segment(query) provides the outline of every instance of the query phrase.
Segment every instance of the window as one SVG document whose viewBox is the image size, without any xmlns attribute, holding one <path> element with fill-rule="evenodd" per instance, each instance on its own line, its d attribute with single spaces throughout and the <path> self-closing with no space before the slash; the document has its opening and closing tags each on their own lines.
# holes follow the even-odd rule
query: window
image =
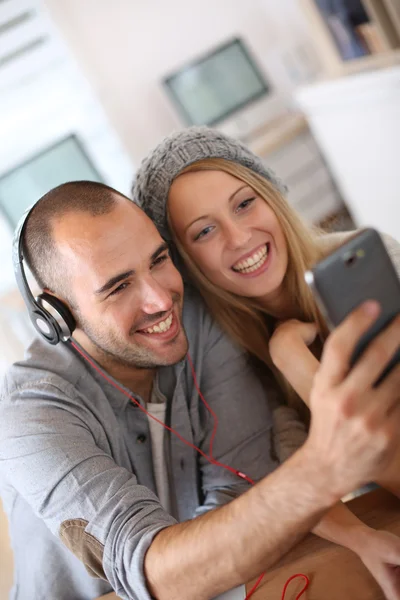
<svg viewBox="0 0 400 600">
<path fill-rule="evenodd" d="M 185 66 L 170 76 L 164 79 L 164 84 L 171 98 L 189 125 L 215 125 L 254 101 L 270 93 L 271 89 L 241 40 L 234 39 L 215 50 L 211 53 Z"/>
<path fill-rule="evenodd" d="M 102 182 L 101 178 L 75 135 L 71 135 L 56 144 L 48 148 L 0 177 L 0 208 L 9 222 L 13 229 L 25 210 L 51 189 L 62 183 L 75 180 L 88 180 Z"/>
</svg>

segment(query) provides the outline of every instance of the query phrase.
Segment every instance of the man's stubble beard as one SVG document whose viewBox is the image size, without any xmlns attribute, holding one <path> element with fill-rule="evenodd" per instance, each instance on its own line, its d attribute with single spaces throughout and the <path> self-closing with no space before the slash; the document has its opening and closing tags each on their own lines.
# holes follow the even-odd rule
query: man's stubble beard
<svg viewBox="0 0 400 600">
<path fill-rule="evenodd" d="M 161 361 L 150 351 L 137 345 L 128 346 L 121 343 L 119 339 L 113 334 L 105 336 L 103 332 L 99 332 L 96 328 L 94 328 L 75 310 L 77 321 L 77 325 L 87 337 L 99 353 L 99 361 L 105 366 L 110 363 L 128 367 L 132 367 L 138 369 L 150 369 L 175 364 L 184 358 L 188 349 L 188 342 L 186 334 L 181 323 L 181 330 L 178 338 L 171 342 L 171 348 L 183 334 L 185 343 L 180 357 L 172 362 L 167 360 Z"/>
</svg>

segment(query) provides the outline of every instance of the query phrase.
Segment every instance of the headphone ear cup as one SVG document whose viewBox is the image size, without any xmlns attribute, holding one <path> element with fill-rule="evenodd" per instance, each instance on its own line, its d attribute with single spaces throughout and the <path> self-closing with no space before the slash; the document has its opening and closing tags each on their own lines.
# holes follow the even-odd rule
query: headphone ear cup
<svg viewBox="0 0 400 600">
<path fill-rule="evenodd" d="M 65 341 L 71 337 L 76 327 L 76 323 L 72 314 L 66 305 L 60 300 L 51 294 L 44 292 L 36 298 L 36 301 L 46 317 L 46 321 L 50 328 L 54 328 L 57 332 L 58 341 L 49 343 L 56 343 L 61 340 Z"/>
<path fill-rule="evenodd" d="M 45 310 L 42 310 L 39 306 L 30 311 L 30 317 L 33 325 L 38 333 L 50 344 L 55 345 L 60 341 L 60 336 L 59 329 L 56 322 L 54 320 Z"/>
</svg>

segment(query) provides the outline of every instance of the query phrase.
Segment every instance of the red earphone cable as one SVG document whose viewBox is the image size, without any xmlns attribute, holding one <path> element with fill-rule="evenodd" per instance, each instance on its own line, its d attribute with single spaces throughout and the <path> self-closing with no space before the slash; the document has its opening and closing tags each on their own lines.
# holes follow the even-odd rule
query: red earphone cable
<svg viewBox="0 0 400 600">
<path fill-rule="evenodd" d="M 214 459 L 212 455 L 213 443 L 217 432 L 218 424 L 218 419 L 216 415 L 204 398 L 199 387 L 193 363 L 188 352 L 187 357 L 190 366 L 195 387 L 198 394 L 201 400 L 213 418 L 214 424 L 210 442 L 210 448 L 209 455 L 193 444 L 182 437 L 177 431 L 170 427 L 153 415 L 147 412 L 145 408 L 127 391 L 109 377 L 106 374 L 102 369 L 98 367 L 92 359 L 72 340 L 69 341 L 71 345 L 92 367 L 97 372 L 111 385 L 127 397 L 131 401 L 145 414 L 161 425 L 170 432 L 177 436 L 182 442 L 202 455 L 207 460 L 214 465 L 219 466 L 231 472 L 252 485 L 256 484 L 253 480 L 245 474 L 237 470 Z M 296 600 L 301 596 L 308 586 L 309 582 L 308 578 L 304 575 L 297 574 L 290 578 L 286 584 L 283 593 L 282 600 L 284 600 L 287 587 L 291 580 L 296 577 L 303 576 L 308 582 L 299 596 L 297 596 Z M 265 573 L 262 573 L 255 584 L 246 596 L 245 600 L 249 600 L 254 593 L 264 577 Z"/>
<path fill-rule="evenodd" d="M 303 588 L 296 597 L 295 600 L 299 600 L 300 598 L 307 589 L 310 583 L 309 579 L 306 575 L 299 573 L 291 576 L 287 581 L 284 587 L 281 600 L 285 600 L 285 597 L 287 589 L 292 580 L 299 577 L 303 578 L 305 580 L 305 584 Z"/>
<path fill-rule="evenodd" d="M 265 573 L 262 573 L 259 577 L 254 585 L 251 589 L 247 594 L 245 598 L 245 600 L 249 600 L 253 595 L 260 584 L 265 575 Z"/>
<path fill-rule="evenodd" d="M 234 474 L 245 480 L 252 485 L 256 484 L 252 479 L 245 474 L 229 466 L 219 462 L 215 460 L 212 454 L 213 442 L 217 431 L 218 425 L 218 418 L 209 405 L 202 394 L 202 393 L 198 384 L 193 362 L 188 352 L 187 357 L 190 366 L 195 387 L 203 403 L 214 419 L 214 423 L 213 432 L 211 436 L 210 444 L 210 448 L 209 455 L 205 456 L 214 464 L 228 470 Z M 200 451 L 197 447 L 196 449 Z"/>
</svg>

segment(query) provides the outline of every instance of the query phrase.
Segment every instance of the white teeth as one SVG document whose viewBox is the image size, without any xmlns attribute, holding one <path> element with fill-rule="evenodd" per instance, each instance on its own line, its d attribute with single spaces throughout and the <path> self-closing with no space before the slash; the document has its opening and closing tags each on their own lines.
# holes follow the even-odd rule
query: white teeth
<svg viewBox="0 0 400 600">
<path fill-rule="evenodd" d="M 264 247 L 250 257 L 243 261 L 238 262 L 233 266 L 233 270 L 238 272 L 245 273 L 249 273 L 254 271 L 260 268 L 267 258 L 268 254 L 267 246 L 265 245 Z"/>
<path fill-rule="evenodd" d="M 157 333 L 163 333 L 169 330 L 172 324 L 173 318 L 173 314 L 172 314 L 166 319 L 158 323 L 154 326 L 143 331 L 146 333 L 154 334 Z"/>
</svg>

